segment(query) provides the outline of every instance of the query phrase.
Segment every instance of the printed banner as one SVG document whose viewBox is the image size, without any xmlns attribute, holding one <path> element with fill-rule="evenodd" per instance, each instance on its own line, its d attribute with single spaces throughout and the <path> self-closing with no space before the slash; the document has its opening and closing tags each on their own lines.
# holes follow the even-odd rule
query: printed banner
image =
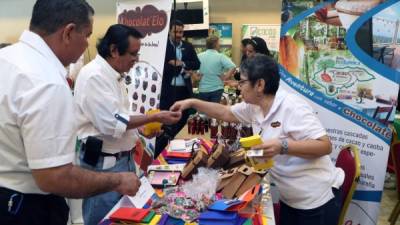
<svg viewBox="0 0 400 225">
<path fill-rule="evenodd" d="M 218 36 L 220 39 L 220 52 L 231 58 L 232 58 L 232 24 L 230 23 L 212 23 L 211 22 L 210 27 L 208 32 L 209 36 L 212 35 Z M 189 38 L 189 40 L 192 44 L 195 49 L 196 53 L 200 53 L 205 51 L 206 49 L 206 38 L 199 38 L 193 37 L 195 38 Z"/>
<path fill-rule="evenodd" d="M 143 114 L 151 109 L 159 108 L 159 103 L 163 69 L 167 42 L 168 38 L 169 24 L 171 14 L 172 0 L 137 0 L 133 1 L 121 1 L 117 2 L 117 22 L 123 24 L 136 28 L 144 37 L 141 42 L 140 57 L 140 61 L 136 63 L 129 73 L 132 82 L 128 87 L 129 100 L 131 105 L 130 107 L 132 114 Z M 154 147 L 154 139 L 150 141 L 142 139 L 146 151 L 152 154 Z"/>
<path fill-rule="evenodd" d="M 285 0 L 282 9 L 282 24 L 279 57 L 281 72 L 282 86 L 290 91 L 298 93 L 310 102 L 327 131 L 334 148 L 331 156 L 334 162 L 343 145 L 352 144 L 358 146 L 361 162 L 361 176 L 344 220 L 344 225 L 368 225 L 377 224 L 389 150 L 392 132 L 388 125 L 393 120 L 397 103 L 398 87 L 400 76 L 398 70 L 400 66 L 399 22 L 395 19 L 400 17 L 400 2 L 393 0 L 383 2 L 376 0 L 345 1 L 341 0 L 322 3 L 318 1 L 290 0 Z"/>
<path fill-rule="evenodd" d="M 242 25 L 242 32 L 241 30 L 242 39 L 247 38 L 255 37 L 256 36 L 264 39 L 266 43 L 269 50 L 273 57 L 277 59 L 277 55 L 279 47 L 279 39 L 281 26 L 278 24 L 246 24 Z"/>
</svg>

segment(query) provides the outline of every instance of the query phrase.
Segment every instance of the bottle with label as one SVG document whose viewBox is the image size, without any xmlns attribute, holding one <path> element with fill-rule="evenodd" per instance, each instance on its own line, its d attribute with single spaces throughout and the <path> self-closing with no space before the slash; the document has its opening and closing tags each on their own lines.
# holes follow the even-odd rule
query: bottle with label
<svg viewBox="0 0 400 225">
<path fill-rule="evenodd" d="M 221 130 L 222 136 L 224 139 L 229 139 L 230 132 L 228 131 L 230 131 L 230 127 L 228 122 L 222 122 L 221 126 Z"/>
<path fill-rule="evenodd" d="M 191 116 L 189 116 L 187 123 L 188 134 L 192 134 L 192 127 L 194 122 L 192 114 Z"/>
<path fill-rule="evenodd" d="M 196 122 L 196 132 L 194 133 L 199 134 L 200 134 L 201 130 L 201 118 L 198 114 L 195 118 Z"/>
<path fill-rule="evenodd" d="M 218 123 L 216 119 L 214 118 L 210 119 L 211 122 L 210 123 L 210 138 L 213 139 L 217 138 L 218 130 Z"/>
</svg>

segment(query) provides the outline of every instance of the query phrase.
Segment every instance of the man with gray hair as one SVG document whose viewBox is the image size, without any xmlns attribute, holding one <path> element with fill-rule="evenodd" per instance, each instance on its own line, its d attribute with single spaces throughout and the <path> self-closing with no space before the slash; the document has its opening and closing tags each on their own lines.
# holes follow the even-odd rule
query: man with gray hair
<svg viewBox="0 0 400 225">
<path fill-rule="evenodd" d="M 88 39 L 92 32 L 94 9 L 84 0 L 37 0 L 34 6 L 29 31 L 24 31 L 20 38 L 18 43 L 0 50 L 0 115 L 0 220 L 2 224 L 26 224 L 35 225 L 44 224 L 59 225 L 67 223 L 69 210 L 64 198 L 81 198 L 95 195 L 104 192 L 115 191 L 122 194 L 135 195 L 140 185 L 138 177 L 133 172 L 107 173 L 102 173 L 86 170 L 73 165 L 76 134 L 73 97 L 66 80 L 67 71 L 65 67 L 77 60 L 88 46 Z"/>
</svg>

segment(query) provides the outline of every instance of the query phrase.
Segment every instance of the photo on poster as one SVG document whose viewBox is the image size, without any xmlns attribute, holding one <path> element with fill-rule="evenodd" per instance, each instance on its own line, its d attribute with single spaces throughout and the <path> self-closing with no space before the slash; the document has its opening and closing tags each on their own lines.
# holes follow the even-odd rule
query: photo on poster
<svg viewBox="0 0 400 225">
<path fill-rule="evenodd" d="M 324 93 L 327 97 L 336 99 L 386 124 L 394 120 L 395 109 L 397 104 L 397 91 L 388 91 L 389 86 L 385 86 L 384 77 L 381 76 L 366 65 L 359 61 L 349 49 L 345 41 L 348 27 L 358 18 L 360 14 L 377 5 L 379 3 L 370 1 L 363 9 L 359 9 L 357 12 L 347 11 L 355 7 L 354 3 L 338 1 L 334 3 L 328 3 L 304 19 L 294 26 L 281 38 L 279 60 L 282 66 L 291 74 L 312 87 L 316 90 Z M 352 14 L 351 16 L 344 15 L 345 11 Z"/>
<path fill-rule="evenodd" d="M 379 13 L 374 16 L 372 25 L 373 29 L 373 56 L 376 60 L 385 65 L 397 71 L 400 71 L 400 29 L 400 1 L 390 7 L 383 10 Z"/>
</svg>

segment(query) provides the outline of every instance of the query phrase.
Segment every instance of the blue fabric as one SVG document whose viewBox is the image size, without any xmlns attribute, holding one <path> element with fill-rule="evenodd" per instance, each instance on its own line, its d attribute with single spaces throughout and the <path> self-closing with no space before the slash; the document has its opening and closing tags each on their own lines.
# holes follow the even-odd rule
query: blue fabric
<svg viewBox="0 0 400 225">
<path fill-rule="evenodd" d="M 119 200 L 123 196 L 117 192 L 108 192 L 106 193 L 100 194 L 89 198 L 85 198 L 83 201 L 82 207 L 84 223 L 86 225 L 97 225 L 106 215 L 114 206 Z M 104 157 L 102 156 L 100 157 L 96 167 L 86 164 L 83 160 L 83 156 L 84 154 L 81 150 L 80 157 L 80 163 L 83 168 L 95 171 L 110 172 L 125 172 L 130 171 L 135 172 L 135 165 L 131 156 L 126 156 L 119 159 L 113 167 L 104 170 L 102 169 L 103 165 Z"/>
<path fill-rule="evenodd" d="M 182 72 L 181 74 L 176 77 L 177 78 L 172 79 L 171 85 L 174 86 L 185 86 L 184 77 L 183 79 Z M 180 42 L 179 45 L 177 45 L 175 49 L 176 49 L 176 59 L 182 61 L 182 42 Z M 172 45 L 175 46 L 173 42 L 170 40 Z"/>
<path fill-rule="evenodd" d="M 236 67 L 232 60 L 225 55 L 213 49 L 209 49 L 199 54 L 198 57 L 200 61 L 200 72 L 202 75 L 199 85 L 199 92 L 210 92 L 218 90 L 223 89 L 224 85 L 221 77 L 225 71 L 232 69 Z"/>
<path fill-rule="evenodd" d="M 199 95 L 199 99 L 206 101 L 211 102 L 219 103 L 221 99 L 223 93 L 223 89 L 222 89 L 211 92 L 200 92 Z"/>
</svg>

